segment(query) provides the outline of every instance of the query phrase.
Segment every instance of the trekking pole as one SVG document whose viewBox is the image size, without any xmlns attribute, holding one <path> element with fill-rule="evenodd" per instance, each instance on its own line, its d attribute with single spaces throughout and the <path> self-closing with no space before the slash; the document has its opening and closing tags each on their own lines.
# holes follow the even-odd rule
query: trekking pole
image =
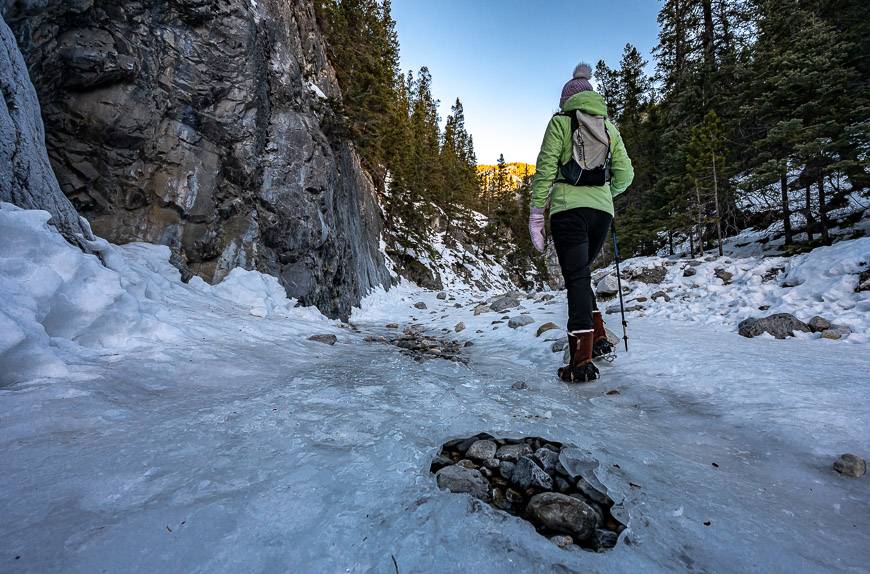
<svg viewBox="0 0 870 574">
<path fill-rule="evenodd" d="M 617 234 L 614 219 L 611 222 L 611 233 L 613 244 L 615 265 L 617 277 L 619 298 L 622 322 L 623 330 L 623 338 L 626 352 L 628 352 L 627 322 L 625 318 L 625 314 L 620 272 L 619 265 L 619 256 Z"/>
</svg>

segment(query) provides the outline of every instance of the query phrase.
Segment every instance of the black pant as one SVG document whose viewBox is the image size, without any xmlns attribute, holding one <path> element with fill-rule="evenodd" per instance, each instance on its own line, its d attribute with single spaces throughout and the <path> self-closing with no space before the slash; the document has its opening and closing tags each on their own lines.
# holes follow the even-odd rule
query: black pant
<svg viewBox="0 0 870 574">
<path fill-rule="evenodd" d="M 597 307 L 591 283 L 591 264 L 599 253 L 607 236 L 612 217 L 609 213 L 597 209 L 581 207 L 559 212 L 551 216 L 550 227 L 556 251 L 567 289 L 568 309 L 568 331 L 593 329 L 592 313 Z"/>
</svg>

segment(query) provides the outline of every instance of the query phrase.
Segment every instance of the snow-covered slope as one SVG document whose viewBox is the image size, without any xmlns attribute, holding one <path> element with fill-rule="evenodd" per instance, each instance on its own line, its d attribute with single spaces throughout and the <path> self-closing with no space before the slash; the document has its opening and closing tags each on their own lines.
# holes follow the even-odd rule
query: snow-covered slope
<svg viewBox="0 0 870 574">
<path fill-rule="evenodd" d="M 521 297 L 502 313 L 474 311 L 482 297 L 472 291 L 450 290 L 445 299 L 408 283 L 370 295 L 345 326 L 286 301 L 270 277 L 236 271 L 220 285 L 182 284 L 164 248 L 138 244 L 119 247 L 100 242 L 99 253 L 108 266 L 68 245 L 46 222 L 46 213 L 0 208 L 0 374 L 0 459 L 0 570 L 14 572 L 492 572 L 859 572 L 865 569 L 870 532 L 867 479 L 836 475 L 830 464 L 841 452 L 870 453 L 870 399 L 864 374 L 870 371 L 870 345 L 855 334 L 846 341 L 744 339 L 726 322 L 675 321 L 666 315 L 630 318 L 632 350 L 602 368 L 603 380 L 589 385 L 564 385 L 553 376 L 561 355 L 551 348 L 563 336 L 559 328 L 536 334 L 542 323 L 564 321 L 565 295 Z M 615 550 L 600 554 L 558 548 L 524 521 L 463 496 L 439 490 L 427 468 L 444 440 L 483 431 L 505 436 L 536 435 L 583 447 L 602 463 L 596 475 L 627 508 L 629 525 Z M 470 343 L 463 351 L 467 364 L 442 360 L 418 361 L 378 338 L 394 331 L 387 322 Z M 530 324 L 512 330 L 503 317 L 529 316 Z M 313 334 L 335 334 L 334 346 L 307 339 Z M 826 257 L 833 269 L 844 252 L 833 250 Z"/>
</svg>

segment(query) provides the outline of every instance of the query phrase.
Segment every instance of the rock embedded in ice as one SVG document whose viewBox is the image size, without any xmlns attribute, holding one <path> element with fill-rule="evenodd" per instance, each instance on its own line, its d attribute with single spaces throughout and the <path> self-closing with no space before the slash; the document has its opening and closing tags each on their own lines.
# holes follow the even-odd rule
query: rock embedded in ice
<svg viewBox="0 0 870 574">
<path fill-rule="evenodd" d="M 468 459 L 463 459 L 455 463 L 459 466 L 469 469 L 477 469 L 480 467 L 472 461 Z"/>
<path fill-rule="evenodd" d="M 454 330 L 455 332 L 459 332 L 463 331 L 466 327 L 464 323 L 465 322 L 460 322 L 455 325 Z"/>
<path fill-rule="evenodd" d="M 627 312 L 640 311 L 644 309 L 643 305 L 639 303 L 630 303 L 624 305 L 624 311 Z M 622 309 L 619 304 L 615 304 L 607 307 L 605 311 L 606 314 L 612 314 L 621 313 Z"/>
<path fill-rule="evenodd" d="M 578 541 L 586 540 L 593 536 L 598 525 L 598 517 L 596 513 L 589 505 L 578 499 L 561 493 L 545 492 L 533 496 L 530 500 L 526 510 L 532 520 L 553 531 L 572 535 Z"/>
<path fill-rule="evenodd" d="M 866 461 L 863 459 L 853 454 L 848 453 L 840 456 L 833 464 L 833 469 L 841 474 L 854 477 L 860 477 L 866 474 Z"/>
<path fill-rule="evenodd" d="M 691 267 L 686 267 L 683 272 L 683 277 L 691 277 L 696 275 L 696 270 L 695 268 L 690 266 Z"/>
<path fill-rule="evenodd" d="M 457 493 L 466 493 L 485 501 L 491 501 L 491 496 L 489 483 L 485 477 L 476 469 L 470 469 L 457 465 L 444 467 L 436 473 L 436 482 L 439 487 Z"/>
<path fill-rule="evenodd" d="M 512 384 L 511 387 L 514 390 L 525 390 L 529 388 L 527 384 L 523 381 L 519 381 Z"/>
<path fill-rule="evenodd" d="M 309 340 L 330 345 L 336 344 L 337 340 L 336 335 L 332 334 L 319 334 L 308 337 L 308 341 Z"/>
<path fill-rule="evenodd" d="M 447 457 L 442 454 L 438 454 L 432 462 L 430 466 L 430 472 L 437 473 L 441 469 L 445 467 L 450 466 L 454 464 L 453 460 Z"/>
<path fill-rule="evenodd" d="M 551 346 L 551 351 L 555 353 L 563 351 L 567 347 L 568 343 L 568 339 L 562 339 L 554 342 Z"/>
<path fill-rule="evenodd" d="M 527 443 L 520 443 L 518 444 L 510 444 L 499 447 L 495 456 L 502 461 L 509 461 L 516 462 L 520 456 L 532 454 L 532 449 Z"/>
<path fill-rule="evenodd" d="M 870 270 L 860 272 L 858 279 L 858 284 L 855 289 L 855 292 L 861 292 L 870 291 Z"/>
<path fill-rule="evenodd" d="M 484 304 L 483 304 L 476 306 L 474 309 L 474 315 L 477 316 L 483 313 L 492 311 L 492 309 L 488 306 Z"/>
<path fill-rule="evenodd" d="M 618 534 L 610 530 L 596 529 L 596 530 L 593 536 L 595 547 L 600 550 L 612 548 L 616 546 L 618 539 Z"/>
<path fill-rule="evenodd" d="M 612 501 L 603 490 L 596 487 L 589 481 L 582 477 L 579 477 L 575 485 L 577 490 L 582 493 L 585 497 L 594 502 L 601 504 L 608 504 Z"/>
<path fill-rule="evenodd" d="M 501 463 L 497 458 L 491 457 L 483 460 L 483 466 L 490 469 L 499 469 Z"/>
<path fill-rule="evenodd" d="M 519 315 L 509 319 L 508 326 L 514 329 L 534 323 L 534 319 L 530 316 L 526 315 Z"/>
<path fill-rule="evenodd" d="M 536 333 L 536 337 L 540 337 L 544 333 L 550 330 L 556 329 L 560 328 L 553 322 L 546 322 L 538 327 Z"/>
<path fill-rule="evenodd" d="M 565 535 L 557 535 L 550 537 L 550 541 L 557 545 L 560 548 L 568 548 L 573 544 L 573 540 L 571 536 Z"/>
<path fill-rule="evenodd" d="M 828 330 L 832 328 L 831 322 L 826 319 L 818 315 L 811 318 L 807 323 L 813 332 L 822 332 Z"/>
<path fill-rule="evenodd" d="M 398 329 L 399 327 L 400 326 L 396 323 L 389 323 L 385 325 L 386 328 L 391 329 Z"/>
<path fill-rule="evenodd" d="M 651 297 L 652 300 L 655 301 L 660 298 L 665 300 L 664 301 L 668 303 L 671 299 L 669 295 L 663 291 L 660 290 L 652 294 Z"/>
<path fill-rule="evenodd" d="M 778 313 L 762 318 L 751 318 L 741 321 L 738 325 L 738 333 L 745 337 L 751 338 L 766 332 L 778 339 L 794 336 L 794 331 L 811 332 L 810 327 L 789 313 Z"/>
<path fill-rule="evenodd" d="M 447 293 L 443 291 L 440 291 L 436 296 L 437 299 L 440 300 L 446 300 L 447 298 Z"/>
<path fill-rule="evenodd" d="M 421 310 L 427 309 L 427 307 L 426 303 L 421 301 L 414 304 L 414 307 Z"/>
<path fill-rule="evenodd" d="M 727 285 L 730 284 L 733 278 L 733 273 L 732 273 L 720 268 L 718 268 L 713 271 L 715 276 L 723 281 L 723 284 Z"/>
<path fill-rule="evenodd" d="M 539 464 L 542 469 L 549 474 L 554 473 L 559 461 L 559 457 L 558 453 L 548 448 L 543 447 L 536 450 L 533 456 L 535 461 Z"/>
<path fill-rule="evenodd" d="M 478 440 L 471 445 L 466 452 L 466 456 L 471 459 L 480 460 L 490 459 L 495 457 L 497 450 L 497 446 L 492 440 Z"/>
<path fill-rule="evenodd" d="M 570 490 L 572 486 L 570 482 L 569 482 L 564 478 L 560 476 L 556 476 L 554 480 L 554 487 L 556 491 L 561 492 L 566 492 Z"/>
<path fill-rule="evenodd" d="M 518 460 L 512 474 L 511 481 L 522 488 L 536 487 L 545 490 L 552 490 L 552 479 L 533 459 L 528 456 L 521 456 Z"/>
</svg>

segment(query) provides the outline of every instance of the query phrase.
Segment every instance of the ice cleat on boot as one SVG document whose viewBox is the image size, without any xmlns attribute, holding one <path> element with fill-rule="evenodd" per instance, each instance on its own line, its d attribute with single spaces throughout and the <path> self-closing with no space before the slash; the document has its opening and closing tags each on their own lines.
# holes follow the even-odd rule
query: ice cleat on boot
<svg viewBox="0 0 870 574">
<path fill-rule="evenodd" d="M 593 311 L 593 346 L 592 355 L 593 359 L 602 359 L 611 362 L 616 358 L 615 347 L 608 338 L 601 312 L 598 310 Z"/>
<path fill-rule="evenodd" d="M 559 369 L 558 372 L 560 379 L 566 382 L 589 382 L 597 379 L 599 375 L 599 371 L 592 361 L 593 339 L 594 335 L 592 330 L 587 330 L 583 331 L 576 331 L 568 333 L 570 353 L 571 358 L 568 365 Z"/>
</svg>

